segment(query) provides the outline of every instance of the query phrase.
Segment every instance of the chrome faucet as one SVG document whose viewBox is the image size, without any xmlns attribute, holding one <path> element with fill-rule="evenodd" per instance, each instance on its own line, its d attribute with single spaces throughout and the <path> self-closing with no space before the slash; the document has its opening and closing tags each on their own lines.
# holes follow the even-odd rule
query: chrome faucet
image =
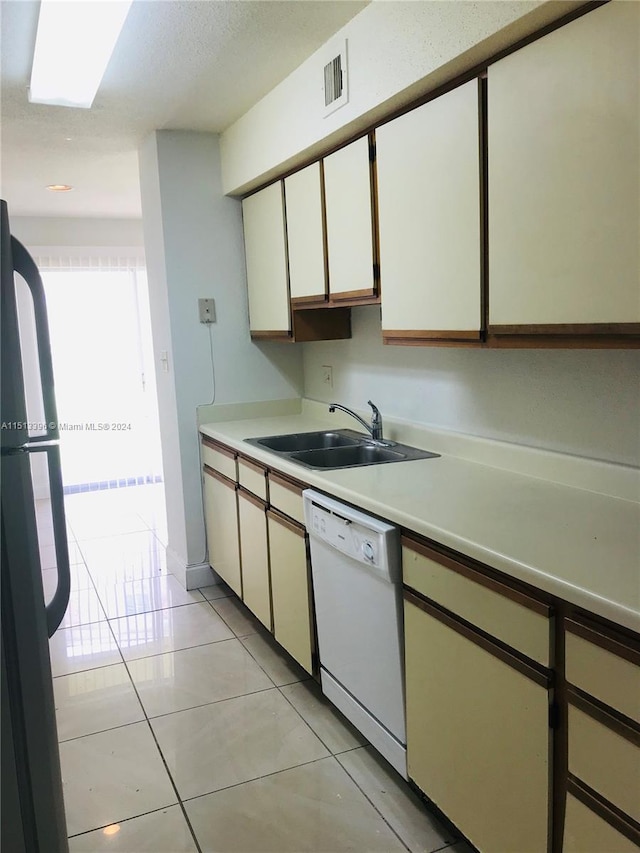
<svg viewBox="0 0 640 853">
<path fill-rule="evenodd" d="M 377 442 L 383 442 L 383 428 L 382 417 L 377 407 L 369 399 L 368 404 L 372 409 L 372 417 L 370 425 L 360 416 L 348 408 L 337 403 L 333 403 L 329 405 L 329 412 L 334 413 L 337 409 L 344 412 L 357 420 L 370 434 L 372 439 Z"/>
</svg>

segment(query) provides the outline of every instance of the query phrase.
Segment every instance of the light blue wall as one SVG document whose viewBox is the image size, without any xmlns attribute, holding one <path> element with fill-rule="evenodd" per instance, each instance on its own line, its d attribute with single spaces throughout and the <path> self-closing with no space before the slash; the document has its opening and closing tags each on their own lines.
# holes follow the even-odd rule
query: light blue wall
<svg viewBox="0 0 640 853">
<path fill-rule="evenodd" d="M 298 347 L 277 345 L 255 345 L 250 341 L 240 202 L 222 195 L 218 137 L 212 134 L 181 131 L 157 131 L 145 141 L 140 151 L 141 191 L 156 363 L 169 530 L 169 547 L 187 566 L 204 562 L 205 550 L 196 418 L 196 406 L 211 402 L 213 390 L 209 330 L 198 322 L 198 297 L 214 297 L 218 322 L 212 326 L 217 404 L 298 397 L 302 388 L 302 358 Z M 168 351 L 169 373 L 162 372 L 160 352 Z"/>
</svg>

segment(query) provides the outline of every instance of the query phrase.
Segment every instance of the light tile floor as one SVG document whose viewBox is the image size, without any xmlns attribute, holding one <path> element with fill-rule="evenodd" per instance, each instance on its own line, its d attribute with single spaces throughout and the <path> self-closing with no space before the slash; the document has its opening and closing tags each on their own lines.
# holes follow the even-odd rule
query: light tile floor
<svg viewBox="0 0 640 853">
<path fill-rule="evenodd" d="M 271 853 L 396 851 L 466 853 L 470 850 L 437 821 L 407 786 L 322 695 L 316 683 L 285 654 L 225 585 L 188 592 L 166 570 L 162 485 L 68 495 L 66 506 L 72 556 L 72 605 L 50 644 L 70 852 L 99 851 L 170 853 Z M 46 598 L 53 596 L 56 570 L 43 570 Z M 50 549 L 45 529 L 41 550 Z"/>
</svg>

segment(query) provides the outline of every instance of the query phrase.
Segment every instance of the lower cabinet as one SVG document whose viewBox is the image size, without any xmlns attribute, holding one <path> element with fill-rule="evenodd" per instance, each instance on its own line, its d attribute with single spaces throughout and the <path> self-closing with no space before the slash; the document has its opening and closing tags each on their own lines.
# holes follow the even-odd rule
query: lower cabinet
<svg viewBox="0 0 640 853">
<path fill-rule="evenodd" d="M 637 853 L 639 848 L 632 840 L 621 833 L 606 820 L 602 818 L 571 792 L 567 795 L 563 849 L 563 853 L 610 853 Z"/>
<path fill-rule="evenodd" d="M 273 629 L 275 638 L 307 672 L 313 673 L 313 630 L 307 550 L 307 540 L 305 527 L 270 509 L 267 513 L 268 524 L 273 608 Z"/>
<path fill-rule="evenodd" d="M 407 743 L 409 776 L 479 850 L 489 853 L 539 853 L 548 849 L 550 745 L 549 697 L 546 685 L 535 681 L 494 653 L 485 639 L 481 645 L 450 621 L 448 625 L 436 615 L 437 610 L 405 591 Z"/>
<path fill-rule="evenodd" d="M 238 538 L 238 519 L 235 483 L 205 464 L 204 469 L 204 501 L 209 563 L 220 576 L 238 595 L 242 597 L 242 587 Z"/>
<path fill-rule="evenodd" d="M 267 628 L 271 631 L 271 610 L 268 547 L 265 502 L 239 487 L 238 492 L 238 515 L 240 538 L 240 546 L 243 586 L 242 599 L 247 606 Z"/>
</svg>

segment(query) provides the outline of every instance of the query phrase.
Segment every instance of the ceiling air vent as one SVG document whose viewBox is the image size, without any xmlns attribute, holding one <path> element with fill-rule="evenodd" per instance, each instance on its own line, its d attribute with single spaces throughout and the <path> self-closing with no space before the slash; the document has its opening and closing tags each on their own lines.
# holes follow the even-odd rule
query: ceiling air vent
<svg viewBox="0 0 640 853">
<path fill-rule="evenodd" d="M 332 43 L 324 53 L 324 116 L 329 115 L 348 102 L 347 51 L 347 40 L 340 44 Z"/>
</svg>

